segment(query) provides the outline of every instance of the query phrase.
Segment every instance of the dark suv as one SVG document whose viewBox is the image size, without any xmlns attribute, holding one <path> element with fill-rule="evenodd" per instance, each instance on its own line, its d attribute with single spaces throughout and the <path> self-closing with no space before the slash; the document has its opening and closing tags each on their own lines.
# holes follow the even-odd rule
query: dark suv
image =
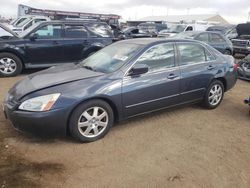
<svg viewBox="0 0 250 188">
<path fill-rule="evenodd" d="M 113 34 L 110 28 L 107 24 L 102 22 L 84 21 L 50 21 L 40 23 L 34 26 L 19 36 L 15 36 L 8 40 L 0 41 L 0 76 L 4 76 L 6 77 L 18 75 L 23 69 L 34 68 L 42 68 L 64 63 L 73 62 L 77 62 L 87 57 L 102 48 L 112 43 L 114 38 Z"/>
</svg>

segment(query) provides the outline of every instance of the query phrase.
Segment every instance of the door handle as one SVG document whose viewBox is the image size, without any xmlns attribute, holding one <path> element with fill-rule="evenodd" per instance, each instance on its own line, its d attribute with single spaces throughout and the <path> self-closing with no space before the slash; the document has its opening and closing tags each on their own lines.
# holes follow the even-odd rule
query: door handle
<svg viewBox="0 0 250 188">
<path fill-rule="evenodd" d="M 216 66 L 210 65 L 207 67 L 207 70 L 212 70 L 216 68 Z"/>
<path fill-rule="evenodd" d="M 170 74 L 169 74 L 167 78 L 169 79 L 173 79 L 177 77 L 178 77 L 178 76 L 172 73 Z"/>
</svg>

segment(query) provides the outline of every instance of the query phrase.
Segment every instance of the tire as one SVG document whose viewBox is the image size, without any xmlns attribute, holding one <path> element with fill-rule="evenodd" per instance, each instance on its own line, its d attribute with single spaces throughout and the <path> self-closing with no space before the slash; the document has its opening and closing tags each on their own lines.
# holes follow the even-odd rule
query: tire
<svg viewBox="0 0 250 188">
<path fill-rule="evenodd" d="M 226 55 L 235 55 L 233 54 L 232 54 L 231 50 L 226 49 L 224 53 Z"/>
<path fill-rule="evenodd" d="M 218 107 L 223 99 L 224 95 L 224 86 L 222 82 L 218 80 L 214 80 L 209 86 L 206 92 L 203 103 L 203 106 L 208 109 L 214 109 Z M 214 92 L 216 92 L 215 94 L 211 94 Z M 213 96 L 215 97 L 212 97 Z"/>
<path fill-rule="evenodd" d="M 81 142 L 92 142 L 102 138 L 105 136 L 113 125 L 114 121 L 114 116 L 113 111 L 109 104 L 102 100 L 93 100 L 85 102 L 77 107 L 73 112 L 70 118 L 69 123 L 69 127 L 70 135 L 74 138 Z"/>
<path fill-rule="evenodd" d="M 0 77 L 12 77 L 17 75 L 21 73 L 23 69 L 23 65 L 21 60 L 15 55 L 11 53 L 0 53 Z"/>
</svg>

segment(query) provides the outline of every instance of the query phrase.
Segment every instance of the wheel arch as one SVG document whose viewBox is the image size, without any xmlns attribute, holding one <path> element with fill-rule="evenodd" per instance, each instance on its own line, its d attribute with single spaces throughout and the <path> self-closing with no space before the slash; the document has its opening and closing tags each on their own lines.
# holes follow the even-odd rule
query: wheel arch
<svg viewBox="0 0 250 188">
<path fill-rule="evenodd" d="M 23 55 L 21 55 L 18 51 L 5 49 L 6 50 L 0 50 L 0 54 L 3 53 L 8 53 L 12 54 L 16 56 L 20 59 L 23 66 L 25 69 L 25 59 Z"/>
<path fill-rule="evenodd" d="M 216 80 L 218 80 L 222 82 L 224 87 L 224 90 L 226 93 L 227 89 L 227 83 L 226 79 L 222 77 L 217 77 L 219 78 L 214 78 L 211 83 Z"/>
<path fill-rule="evenodd" d="M 110 105 L 111 108 L 114 114 L 114 120 L 115 122 L 119 121 L 120 118 L 117 106 L 115 104 L 112 100 L 106 97 L 100 96 L 96 97 L 90 98 L 80 101 L 76 106 L 75 104 L 74 108 L 70 111 L 67 121 L 66 134 L 69 135 L 69 124 L 70 118 L 73 112 L 77 107 L 86 102 L 93 100 L 101 100 L 105 102 Z"/>
</svg>

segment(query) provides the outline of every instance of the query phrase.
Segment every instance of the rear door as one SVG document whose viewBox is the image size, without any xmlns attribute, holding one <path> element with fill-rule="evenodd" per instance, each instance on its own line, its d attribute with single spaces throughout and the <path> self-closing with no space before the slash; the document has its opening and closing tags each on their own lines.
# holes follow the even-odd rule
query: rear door
<svg viewBox="0 0 250 188">
<path fill-rule="evenodd" d="M 125 116 L 129 117 L 138 114 L 158 109 L 167 107 L 179 103 L 180 83 L 180 74 L 179 67 L 175 63 L 175 51 L 174 44 L 164 43 L 166 44 L 160 44 L 152 47 L 139 57 L 135 64 L 146 64 L 149 68 L 149 72 L 144 74 L 135 76 L 131 76 L 125 75 L 123 79 L 122 94 L 122 98 L 124 109 Z"/>
<path fill-rule="evenodd" d="M 60 24 L 47 24 L 49 25 L 44 25 L 32 32 L 26 38 L 27 41 L 25 47 L 26 45 L 26 52 L 27 58 L 29 62 L 32 66 L 48 66 L 54 64 L 60 63 L 64 60 L 63 55 L 63 46 L 62 29 L 62 25 Z M 36 39 L 32 40 L 30 38 L 31 35 L 36 35 Z"/>
<path fill-rule="evenodd" d="M 89 44 L 89 43 L 88 39 L 89 35 L 86 28 L 83 24 L 66 24 L 64 27 L 64 45 L 63 49 L 64 53 L 63 52 L 64 61 L 67 62 L 75 62 L 80 60 L 83 59 L 85 51 L 85 49 Z"/>
<path fill-rule="evenodd" d="M 203 98 L 206 89 L 208 85 L 213 78 L 216 70 L 216 64 L 214 63 L 215 59 L 202 45 L 195 43 L 184 42 L 186 43 L 178 43 L 177 46 L 179 56 L 178 61 L 180 67 L 181 77 L 180 88 L 181 86 L 181 98 L 182 102 L 194 101 Z"/>
</svg>

